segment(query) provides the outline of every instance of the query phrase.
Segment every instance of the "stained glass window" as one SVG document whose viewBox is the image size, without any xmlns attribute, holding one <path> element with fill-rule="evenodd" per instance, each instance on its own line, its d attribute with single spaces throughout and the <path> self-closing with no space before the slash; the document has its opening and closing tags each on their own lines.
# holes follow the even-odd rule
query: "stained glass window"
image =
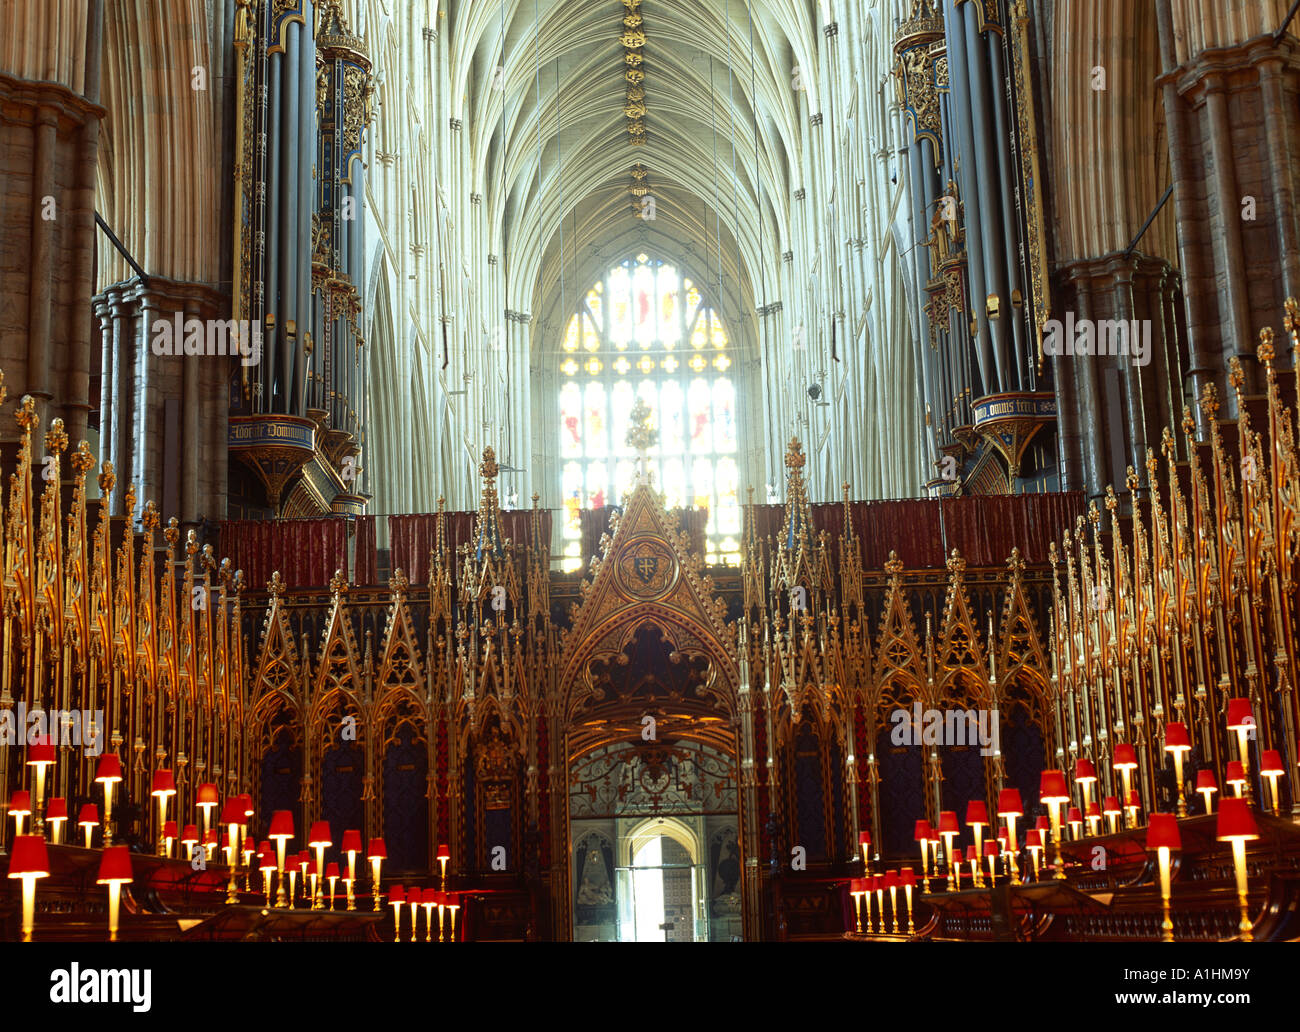
<svg viewBox="0 0 1300 1032">
<path fill-rule="evenodd" d="M 586 293 L 561 340 L 559 423 L 562 489 L 564 500 L 563 541 L 564 569 L 582 566 L 580 510 L 620 502 L 633 483 L 635 453 L 625 443 L 629 413 L 638 398 L 648 404 L 660 442 L 648 453 L 655 486 L 666 495 L 666 506 L 707 508 L 706 563 L 735 563 L 739 558 L 741 519 L 738 478 L 735 385 L 728 374 L 733 361 L 725 328 L 696 285 L 671 264 L 641 254 L 614 267 Z"/>
</svg>

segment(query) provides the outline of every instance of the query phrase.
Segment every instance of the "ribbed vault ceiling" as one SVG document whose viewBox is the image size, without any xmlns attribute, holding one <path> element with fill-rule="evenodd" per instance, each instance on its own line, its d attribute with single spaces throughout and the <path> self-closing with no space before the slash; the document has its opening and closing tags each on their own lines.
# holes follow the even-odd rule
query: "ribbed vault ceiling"
<svg viewBox="0 0 1300 1032">
<path fill-rule="evenodd" d="M 461 0 L 446 8 L 455 47 L 452 90 L 474 150 L 474 192 L 482 195 L 492 229 L 488 251 L 505 256 L 509 307 L 541 315 L 543 328 L 556 329 L 579 295 L 612 262 L 643 249 L 677 262 L 717 302 L 735 334 L 737 316 L 761 303 L 764 278 L 773 297 L 781 252 L 789 247 L 789 199 L 800 183 L 798 111 L 801 95 L 792 85 L 792 68 L 805 63 L 822 24 L 816 4 L 792 0 L 643 0 L 635 9 L 642 17 L 646 141 L 633 146 L 625 112 L 624 0 Z M 656 209 L 654 221 L 637 218 L 629 190 L 636 165 L 644 166 Z M 806 95 L 809 112 L 820 110 L 813 90 Z"/>
</svg>

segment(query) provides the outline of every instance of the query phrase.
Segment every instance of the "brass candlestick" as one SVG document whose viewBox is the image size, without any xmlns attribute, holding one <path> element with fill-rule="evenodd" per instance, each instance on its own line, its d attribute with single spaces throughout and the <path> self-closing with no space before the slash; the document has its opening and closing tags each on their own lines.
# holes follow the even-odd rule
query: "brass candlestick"
<svg viewBox="0 0 1300 1032">
<path fill-rule="evenodd" d="M 1249 916 L 1246 858 L 1246 840 L 1236 836 L 1232 841 L 1233 860 L 1240 915 L 1239 932 L 1242 940 L 1248 942 L 1253 941 L 1253 926 Z"/>
<path fill-rule="evenodd" d="M 1051 824 L 1051 834 L 1053 845 L 1054 865 L 1055 869 L 1053 877 L 1057 880 L 1062 880 L 1066 878 L 1061 850 L 1060 802 L 1049 801 L 1048 805 Z"/>
<path fill-rule="evenodd" d="M 1170 942 L 1174 941 L 1171 913 L 1171 891 L 1170 850 L 1168 846 L 1159 846 L 1157 852 L 1158 856 L 1159 878 L 1162 903 L 1162 912 L 1161 937 L 1163 942 Z"/>
</svg>

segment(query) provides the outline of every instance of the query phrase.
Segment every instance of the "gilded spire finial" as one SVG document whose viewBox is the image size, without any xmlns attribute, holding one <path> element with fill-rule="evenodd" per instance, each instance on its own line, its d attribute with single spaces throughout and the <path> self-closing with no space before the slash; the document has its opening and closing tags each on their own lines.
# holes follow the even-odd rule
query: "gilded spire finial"
<svg viewBox="0 0 1300 1032">
<path fill-rule="evenodd" d="M 1256 352 L 1258 360 L 1266 364 L 1271 363 L 1275 356 L 1274 333 L 1271 327 L 1264 327 L 1259 334 L 1260 342 Z"/>
<path fill-rule="evenodd" d="M 629 414 L 629 427 L 625 440 L 627 445 L 641 452 L 645 452 L 656 445 L 659 439 L 658 431 L 650 425 L 651 410 L 643 398 L 638 398 L 637 402 Z"/>
<path fill-rule="evenodd" d="M 47 451 L 57 455 L 62 453 L 67 447 L 69 439 L 64 427 L 64 421 L 60 418 L 54 418 L 45 436 L 45 447 Z"/>
<path fill-rule="evenodd" d="M 1203 413 L 1209 418 L 1213 420 L 1216 416 L 1219 406 L 1217 390 L 1213 382 L 1207 382 L 1202 391 L 1200 405 Z"/>
</svg>

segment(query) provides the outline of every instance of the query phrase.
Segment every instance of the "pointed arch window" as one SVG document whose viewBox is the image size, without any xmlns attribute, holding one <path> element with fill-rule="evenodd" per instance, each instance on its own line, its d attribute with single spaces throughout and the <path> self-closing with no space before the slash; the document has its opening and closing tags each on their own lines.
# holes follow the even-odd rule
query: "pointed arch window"
<svg viewBox="0 0 1300 1032">
<path fill-rule="evenodd" d="M 735 383 L 732 376 L 733 352 L 723 324 L 695 284 L 670 263 L 641 254 L 617 264 L 586 292 L 561 339 L 559 409 L 561 490 L 565 508 L 562 531 L 565 570 L 582 565 L 580 511 L 617 502 L 634 480 L 635 452 L 625 443 L 629 413 L 640 398 L 649 406 L 660 441 L 649 453 L 650 469 L 668 507 L 708 508 L 704 560 L 709 563 L 738 562 L 741 532 Z"/>
</svg>

